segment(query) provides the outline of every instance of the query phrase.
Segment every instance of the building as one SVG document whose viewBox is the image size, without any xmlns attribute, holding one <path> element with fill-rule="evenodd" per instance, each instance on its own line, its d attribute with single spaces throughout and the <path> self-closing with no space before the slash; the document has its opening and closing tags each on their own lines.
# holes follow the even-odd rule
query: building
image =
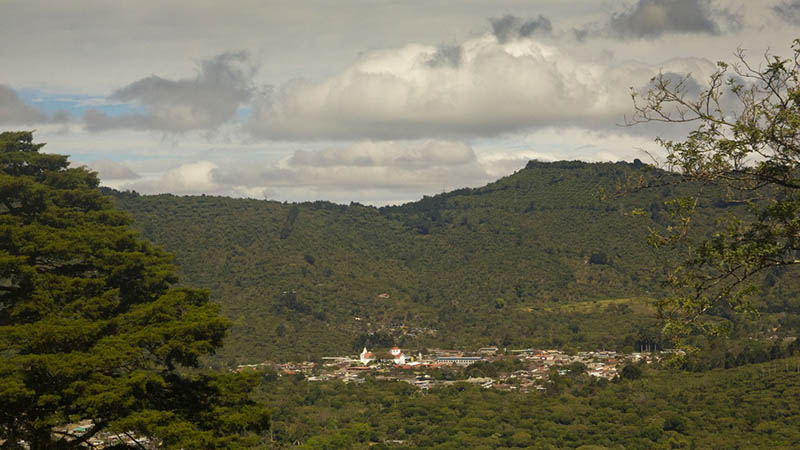
<svg viewBox="0 0 800 450">
<path fill-rule="evenodd" d="M 401 349 L 396 346 L 394 346 L 391 350 L 391 356 L 392 354 L 394 364 L 399 365 L 404 365 L 406 362 L 406 358 Z"/>
<path fill-rule="evenodd" d="M 360 355 L 359 359 L 362 364 L 366 365 L 375 360 L 374 355 L 370 352 L 368 351 L 366 347 L 364 347 L 364 348 Z"/>
<path fill-rule="evenodd" d="M 474 357 L 452 356 L 443 356 L 441 357 L 436 357 L 436 362 L 443 364 L 454 364 L 465 367 L 480 361 L 482 361 L 482 357 Z"/>
</svg>

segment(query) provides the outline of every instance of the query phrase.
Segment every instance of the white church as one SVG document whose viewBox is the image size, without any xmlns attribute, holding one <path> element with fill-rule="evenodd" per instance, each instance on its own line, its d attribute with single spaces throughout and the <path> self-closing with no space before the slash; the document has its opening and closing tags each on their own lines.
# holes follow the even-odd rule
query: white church
<svg viewBox="0 0 800 450">
<path fill-rule="evenodd" d="M 396 346 L 394 346 L 391 350 L 391 356 L 392 354 L 394 364 L 399 365 L 404 365 L 406 362 L 406 358 L 401 349 Z"/>
<path fill-rule="evenodd" d="M 397 365 L 402 365 L 406 364 L 406 356 L 402 352 L 401 348 L 394 346 L 390 351 L 392 358 L 393 363 Z M 365 346 L 359 356 L 359 360 L 363 365 L 367 365 L 376 359 L 374 354 L 368 351 Z"/>
<path fill-rule="evenodd" d="M 359 358 L 360 362 L 364 365 L 366 365 L 375 360 L 373 353 L 369 352 L 365 346 L 363 350 L 361 353 Z"/>
</svg>

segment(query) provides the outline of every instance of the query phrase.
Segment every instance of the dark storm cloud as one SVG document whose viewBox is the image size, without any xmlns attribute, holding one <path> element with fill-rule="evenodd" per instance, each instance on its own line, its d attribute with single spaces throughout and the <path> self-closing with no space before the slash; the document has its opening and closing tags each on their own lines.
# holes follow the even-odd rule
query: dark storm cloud
<svg viewBox="0 0 800 450">
<path fill-rule="evenodd" d="M 508 41 L 517 37 L 528 37 L 537 32 L 548 34 L 552 32 L 552 25 L 550 20 L 541 14 L 535 19 L 525 21 L 518 17 L 511 15 L 506 15 L 500 18 L 494 18 L 490 19 L 492 32 L 499 42 L 503 43 Z"/>
<path fill-rule="evenodd" d="M 197 129 L 213 129 L 231 119 L 236 113 L 238 107 L 250 99 L 253 91 L 251 80 L 255 70 L 245 53 L 224 53 L 201 63 L 200 70 L 196 77 L 177 80 L 165 79 L 155 75 L 134 82 L 114 92 L 109 100 L 137 104 L 145 108 L 145 112 L 112 116 L 98 110 L 90 110 L 84 115 L 88 130 L 97 131 L 117 128 L 148 129 L 179 132 Z"/>
<path fill-rule="evenodd" d="M 609 24 L 610 29 L 620 37 L 629 38 L 638 38 L 657 37 L 667 33 L 698 33 L 715 34 L 720 32 L 719 26 L 711 17 L 711 11 L 708 0 L 639 0 L 630 10 L 613 15 Z"/>
<path fill-rule="evenodd" d="M 772 7 L 772 9 L 775 14 L 783 20 L 790 24 L 796 25 L 800 24 L 800 0 L 785 0 Z"/>
<path fill-rule="evenodd" d="M 0 85 L 0 124 L 22 124 L 41 123 L 47 121 L 47 116 L 35 108 L 23 102 L 14 90 L 4 85 Z"/>
</svg>

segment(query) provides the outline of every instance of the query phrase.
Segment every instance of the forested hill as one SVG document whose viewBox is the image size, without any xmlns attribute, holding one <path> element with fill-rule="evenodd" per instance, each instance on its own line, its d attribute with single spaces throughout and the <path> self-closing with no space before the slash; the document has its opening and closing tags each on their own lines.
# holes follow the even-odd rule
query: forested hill
<svg viewBox="0 0 800 450">
<path fill-rule="evenodd" d="M 325 354 L 351 353 L 366 344 L 374 346 L 432 346 L 466 348 L 490 345 L 521 347 L 530 345 L 628 349 L 659 342 L 658 327 L 649 299 L 662 294 L 660 267 L 656 253 L 647 244 L 647 227 L 666 223 L 665 199 L 691 192 L 691 186 L 646 189 L 620 196 L 614 195 L 626 180 L 648 175 L 648 168 L 639 163 L 531 162 L 523 170 L 478 189 L 462 189 L 394 207 L 343 206 L 325 202 L 295 204 L 205 196 L 181 197 L 170 195 L 145 196 L 109 191 L 119 207 L 130 212 L 143 235 L 174 253 L 185 283 L 210 289 L 213 297 L 235 324 L 219 359 L 228 362 L 313 358 Z M 698 223 L 711 223 L 728 205 L 722 200 L 701 205 Z M 787 288 L 772 280 L 770 293 Z M 630 214 L 635 207 L 646 211 L 643 217 Z"/>
</svg>

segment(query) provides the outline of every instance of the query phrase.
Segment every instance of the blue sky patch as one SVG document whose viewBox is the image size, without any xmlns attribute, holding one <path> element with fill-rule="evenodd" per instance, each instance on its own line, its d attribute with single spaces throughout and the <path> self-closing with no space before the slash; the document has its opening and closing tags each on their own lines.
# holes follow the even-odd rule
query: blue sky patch
<svg viewBox="0 0 800 450">
<path fill-rule="evenodd" d="M 96 109 L 110 116 L 117 116 L 125 114 L 142 113 L 146 110 L 143 106 L 139 105 L 124 103 L 108 103 L 105 97 L 82 94 L 54 93 L 48 93 L 32 89 L 20 89 L 16 92 L 24 102 L 48 114 L 53 114 L 60 111 L 65 111 L 74 117 L 82 117 L 85 112 L 90 109 Z"/>
</svg>

